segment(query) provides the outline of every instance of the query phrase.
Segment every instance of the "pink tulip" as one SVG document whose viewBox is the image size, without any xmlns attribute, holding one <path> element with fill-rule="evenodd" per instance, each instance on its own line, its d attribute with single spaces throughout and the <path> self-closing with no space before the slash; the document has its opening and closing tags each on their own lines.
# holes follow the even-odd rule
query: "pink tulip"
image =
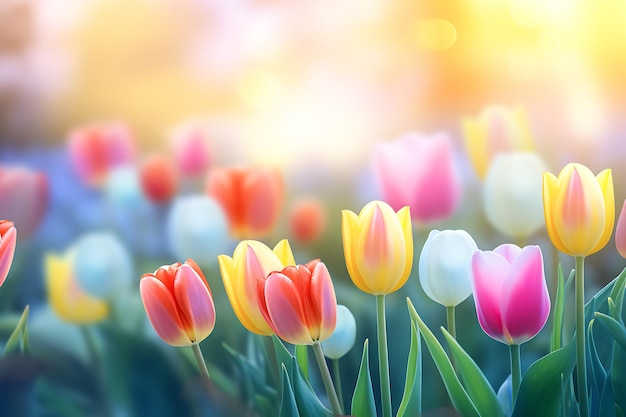
<svg viewBox="0 0 626 417">
<path fill-rule="evenodd" d="M 545 280 L 542 253 L 538 246 L 527 246 L 522 249 L 512 244 L 504 244 L 491 251 L 478 251 L 473 255 L 471 280 L 478 319 L 483 330 L 494 339 L 510 345 L 523 343 L 533 338 L 545 326 L 550 310 L 550 300 Z"/>
<path fill-rule="evenodd" d="M 20 240 L 30 237 L 37 229 L 42 221 L 48 207 L 49 197 L 49 184 L 47 176 L 43 173 L 34 171 L 24 167 L 14 167 L 2 166 L 0 172 L 0 213 L 3 217 L 11 219 L 20 231 Z"/>
<path fill-rule="evenodd" d="M 272 272 L 267 277 L 258 279 L 258 302 L 263 316 L 274 332 L 281 338 L 290 344 L 311 345 L 324 340 L 331 336 L 335 328 L 337 306 L 335 294 L 330 275 L 325 265 L 317 259 L 305 265 L 287 266 L 279 272 Z"/>
<path fill-rule="evenodd" d="M 182 176 L 187 177 L 195 177 L 204 174 L 208 168 L 210 163 L 210 155 L 209 142 L 206 133 L 200 125 L 194 124 L 186 124 L 176 129 L 171 138 L 173 151 L 173 156 L 177 167 Z"/>
<path fill-rule="evenodd" d="M 135 146 L 134 139 L 126 127 L 119 123 L 108 123 L 110 124 L 92 125 L 78 128 L 69 134 L 68 147 L 71 162 L 79 177 L 86 183 L 90 185 L 101 185 L 112 168 L 131 163 L 135 157 Z"/>
<path fill-rule="evenodd" d="M 623 204 L 622 209 L 617 222 L 615 233 L 615 244 L 618 252 L 622 257 L 626 258 L 626 199 Z"/>
<path fill-rule="evenodd" d="M 9 272 L 14 255 L 16 244 L 17 233 L 15 228 L 13 222 L 6 220 L 0 220 L 0 287 L 4 282 Z"/>
<path fill-rule="evenodd" d="M 441 133 L 428 136 L 424 136 L 416 133 L 412 133 L 401 137 L 393 142 L 381 143 L 376 146 L 374 153 L 374 166 L 375 174 L 380 186 L 384 200 L 396 211 L 405 206 L 409 206 L 413 220 L 418 223 L 430 223 L 435 221 L 444 220 L 451 216 L 458 204 L 460 196 L 460 180 L 454 165 L 452 144 L 447 135 Z"/>
<path fill-rule="evenodd" d="M 193 260 L 189 259 L 183 264 L 177 263 L 160 267 L 153 273 L 144 274 L 140 282 L 140 294 L 148 317 L 159 336 L 167 343 L 173 346 L 189 346 L 202 342 L 212 331 L 215 324 L 215 310 L 212 295 L 207 282 L 198 266 Z"/>
</svg>

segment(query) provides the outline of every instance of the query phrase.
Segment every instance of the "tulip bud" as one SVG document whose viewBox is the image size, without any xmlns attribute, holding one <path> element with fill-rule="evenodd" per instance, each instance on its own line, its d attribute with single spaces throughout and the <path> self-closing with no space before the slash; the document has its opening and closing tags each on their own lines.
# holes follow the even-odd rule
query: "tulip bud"
<svg viewBox="0 0 626 417">
<path fill-rule="evenodd" d="M 350 310 L 345 305 L 337 305 L 336 327 L 331 336 L 321 343 L 325 356 L 331 359 L 339 359 L 347 354 L 354 345 L 356 338 L 356 321 Z"/>
</svg>

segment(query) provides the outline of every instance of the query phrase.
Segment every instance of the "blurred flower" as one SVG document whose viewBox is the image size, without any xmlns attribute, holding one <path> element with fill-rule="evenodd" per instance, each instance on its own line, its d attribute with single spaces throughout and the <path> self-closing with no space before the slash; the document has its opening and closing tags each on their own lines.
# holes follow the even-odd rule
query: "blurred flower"
<svg viewBox="0 0 626 417">
<path fill-rule="evenodd" d="M 410 211 L 408 207 L 404 207 L 396 213 L 387 203 L 379 201 L 372 201 L 363 207 L 358 216 L 350 210 L 342 210 L 342 234 L 345 260 L 348 271 L 352 280 L 357 287 L 363 291 L 375 295 L 388 294 L 397 290 L 404 285 L 411 271 L 413 260 L 413 241 Z"/>
<path fill-rule="evenodd" d="M 145 158 L 141 164 L 139 175 L 141 188 L 145 196 L 151 201 L 155 203 L 165 203 L 171 200 L 178 189 L 178 185 L 179 181 L 177 172 L 173 161 L 164 155 L 158 154 L 154 154 Z"/>
<path fill-rule="evenodd" d="M 244 240 L 237 245 L 232 258 L 226 255 L 218 255 L 218 261 L 226 292 L 235 313 L 242 324 L 251 332 L 263 335 L 270 335 L 274 333 L 263 316 L 257 300 L 257 279 L 265 278 L 272 272 L 281 270 L 287 266 L 296 264 L 291 249 L 287 240 L 281 240 L 273 250 L 259 241 L 249 240 Z"/>
<path fill-rule="evenodd" d="M 186 177 L 196 177 L 204 174 L 207 170 L 209 166 L 211 157 L 208 138 L 206 132 L 202 126 L 196 123 L 186 123 L 176 128 L 171 136 L 171 143 L 173 150 L 174 161 L 180 173 Z"/>
<path fill-rule="evenodd" d="M 382 192 L 383 198 L 394 210 L 398 210 L 404 206 L 409 206 L 411 210 L 411 216 L 414 222 L 427 223 L 446 219 L 451 216 L 458 204 L 460 196 L 460 179 L 454 166 L 452 143 L 447 135 L 441 133 L 428 136 L 424 136 L 417 133 L 412 133 L 403 136 L 395 141 L 379 143 L 374 150 L 374 170 Z"/>
<path fill-rule="evenodd" d="M 462 121 L 464 136 L 469 158 L 479 178 L 484 179 L 486 175 L 491 162 L 497 153 L 503 152 L 518 151 L 533 152 L 534 146 L 525 110 L 521 106 L 512 110 L 499 106 L 490 106 L 485 108 L 477 119 L 465 118 Z"/>
<path fill-rule="evenodd" d="M 173 346 L 189 346 L 200 343 L 213 331 L 216 318 L 213 300 L 210 289 L 202 272 L 193 260 L 189 259 L 183 264 L 179 263 L 159 267 L 154 273 L 148 273 L 143 275 L 140 282 L 140 294 L 147 315 L 155 330 L 164 341 Z"/>
<path fill-rule="evenodd" d="M 543 173 L 543 197 L 546 226 L 550 238 L 555 247 L 566 254 L 573 256 L 584 256 L 592 254 L 603 248 L 607 243 L 611 235 L 614 222 L 615 210 L 613 182 L 610 169 L 603 170 L 596 178 L 586 166 L 575 163 L 570 163 L 564 167 L 557 178 L 552 174 L 547 172 Z"/>
<path fill-rule="evenodd" d="M 116 207 L 124 209 L 133 209 L 142 204 L 144 200 L 140 183 L 138 169 L 133 166 L 117 167 L 112 169 L 107 177 L 104 189 L 105 195 L 109 203 Z"/>
<path fill-rule="evenodd" d="M 471 260 L 473 255 L 478 249 L 476 244 L 470 235 L 465 230 L 446 230 L 442 231 L 432 230 L 429 235 L 423 247 L 419 261 L 419 280 L 424 291 L 432 300 L 446 307 L 452 307 L 458 305 L 468 297 L 472 291 L 470 279 L 471 271 Z"/>
<path fill-rule="evenodd" d="M 76 280 L 80 287 L 90 294 L 99 298 L 109 300 L 116 298 L 118 294 L 122 294 L 129 291 L 133 273 L 133 260 L 128 250 L 116 236 L 109 232 L 93 232 L 82 236 L 75 242 L 71 249 L 73 253 L 73 270 Z"/>
<path fill-rule="evenodd" d="M 49 303 L 57 315 L 63 320 L 71 323 L 84 324 L 100 322 L 109 316 L 109 307 L 107 303 L 86 293 L 79 285 L 72 269 L 74 261 L 72 251 L 67 251 L 64 255 L 60 256 L 49 254 L 45 256 L 45 273 L 47 290 Z"/>
<path fill-rule="evenodd" d="M 512 406 L 513 402 L 512 387 L 512 376 L 509 374 L 498 390 L 497 395 L 498 400 L 504 412 L 504 416 L 508 416 L 512 415 Z"/>
<path fill-rule="evenodd" d="M 507 344 L 521 344 L 533 338 L 545 326 L 550 310 L 550 299 L 546 284 L 541 249 L 537 246 L 527 246 L 522 249 L 512 244 L 503 244 L 491 251 L 478 251 L 474 254 L 471 262 L 472 270 L 472 286 L 478 319 L 482 328 L 490 337 Z"/>
<path fill-rule="evenodd" d="M 177 258 L 189 258 L 202 259 L 208 262 L 213 263 L 218 255 L 223 252 L 230 243 L 228 232 L 228 223 L 225 215 L 220 205 L 213 199 L 205 195 L 193 195 L 176 198 L 171 207 L 167 221 L 167 237 L 172 251 Z"/>
<path fill-rule="evenodd" d="M 356 322 L 353 314 L 345 305 L 337 305 L 337 312 L 335 329 L 331 335 L 321 343 L 325 356 L 331 359 L 339 359 L 348 353 L 354 345 L 356 338 Z"/>
<path fill-rule="evenodd" d="M 207 182 L 207 192 L 221 204 L 228 218 L 232 234 L 237 237 L 262 237 L 271 231 L 277 221 L 279 212 L 283 202 L 284 194 L 284 185 L 281 173 L 277 170 L 264 167 L 253 167 L 251 168 L 233 168 L 227 169 L 215 168 L 210 172 Z"/>
<path fill-rule="evenodd" d="M 488 220 L 499 231 L 515 239 L 525 239 L 545 224 L 543 210 L 542 191 L 541 193 L 542 174 L 546 169 L 545 162 L 535 153 L 510 152 L 496 155 L 491 164 L 484 184 L 483 203 Z"/>
<path fill-rule="evenodd" d="M 23 167 L 0 166 L 0 208 L 2 217 L 11 219 L 20 231 L 20 240 L 29 238 L 38 228 L 49 206 L 49 183 L 46 175 Z"/>
<path fill-rule="evenodd" d="M 336 311 L 337 307 L 334 289 L 330 275 L 325 265 L 317 259 L 304 265 L 288 266 L 278 272 L 272 272 L 266 277 L 258 278 L 258 303 L 263 316 L 273 331 L 282 339 L 289 343 L 296 345 L 310 345 L 325 340 L 333 333 L 336 323 Z"/>
<path fill-rule="evenodd" d="M 294 203 L 290 210 L 289 219 L 289 226 L 290 234 L 294 240 L 303 243 L 310 243 L 316 241 L 324 231 L 326 224 L 326 212 L 322 203 L 314 199 L 301 199 Z"/>
<path fill-rule="evenodd" d="M 625 200 L 622 207 L 617 223 L 615 233 L 615 244 L 618 252 L 622 257 L 626 258 L 626 200 Z"/>
<path fill-rule="evenodd" d="M 76 173 L 87 185 L 101 185 L 109 172 L 114 167 L 131 163 L 135 157 L 135 146 L 134 139 L 124 124 L 118 123 L 106 123 L 104 124 L 94 124 L 77 128 L 70 133 L 68 141 L 68 150 L 71 162 Z"/>
<path fill-rule="evenodd" d="M 6 220 L 0 220 L 0 285 L 1 287 L 8 275 L 13 260 L 17 238 L 17 232 L 13 222 Z"/>
</svg>

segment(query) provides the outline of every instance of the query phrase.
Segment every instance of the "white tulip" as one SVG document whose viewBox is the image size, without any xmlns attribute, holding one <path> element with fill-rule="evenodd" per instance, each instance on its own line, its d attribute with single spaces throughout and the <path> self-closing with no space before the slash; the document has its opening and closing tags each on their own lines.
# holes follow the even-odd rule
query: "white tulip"
<svg viewBox="0 0 626 417">
<path fill-rule="evenodd" d="M 542 175 L 548 168 L 539 156 L 533 153 L 519 152 L 497 154 L 490 167 L 484 185 L 483 202 L 487 218 L 496 229 L 510 237 L 522 241 L 545 225 L 542 189 Z"/>
<path fill-rule="evenodd" d="M 324 353 L 325 356 L 331 359 L 339 359 L 348 353 L 355 343 L 356 335 L 356 322 L 354 317 L 350 310 L 345 305 L 337 305 L 336 326 L 334 331 L 330 337 L 321 342 Z"/>
<path fill-rule="evenodd" d="M 464 230 L 446 230 L 442 231 L 432 230 L 429 235 L 420 254 L 419 265 L 419 280 L 426 294 L 435 301 L 447 307 L 456 306 L 466 299 L 472 292 L 470 277 L 472 256 L 478 248 L 472 237 Z"/>
</svg>

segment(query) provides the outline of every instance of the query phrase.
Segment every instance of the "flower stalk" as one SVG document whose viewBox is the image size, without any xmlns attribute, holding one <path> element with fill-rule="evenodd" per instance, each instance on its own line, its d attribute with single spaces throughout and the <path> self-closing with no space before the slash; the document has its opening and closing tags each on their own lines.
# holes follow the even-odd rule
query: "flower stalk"
<svg viewBox="0 0 626 417">
<path fill-rule="evenodd" d="M 383 417 L 391 417 L 392 415 L 391 395 L 390 386 L 389 364 L 386 326 L 385 307 L 385 294 L 376 295 L 377 307 L 377 328 L 378 344 L 379 366 L 380 382 L 382 405 L 382 409 Z"/>
<path fill-rule="evenodd" d="M 314 343 L 312 346 L 313 352 L 319 367 L 324 386 L 328 396 L 331 404 L 331 408 L 334 415 L 343 415 L 342 409 L 336 392 L 334 386 L 330 372 L 323 353 L 321 345 L 318 343 Z"/>
<path fill-rule="evenodd" d="M 585 338 L 586 330 L 584 312 L 584 256 L 575 256 L 575 302 L 576 330 L 577 382 L 579 405 L 579 413 L 581 417 L 589 417 L 589 410 L 587 390 L 586 360 L 585 345 Z"/>
</svg>

